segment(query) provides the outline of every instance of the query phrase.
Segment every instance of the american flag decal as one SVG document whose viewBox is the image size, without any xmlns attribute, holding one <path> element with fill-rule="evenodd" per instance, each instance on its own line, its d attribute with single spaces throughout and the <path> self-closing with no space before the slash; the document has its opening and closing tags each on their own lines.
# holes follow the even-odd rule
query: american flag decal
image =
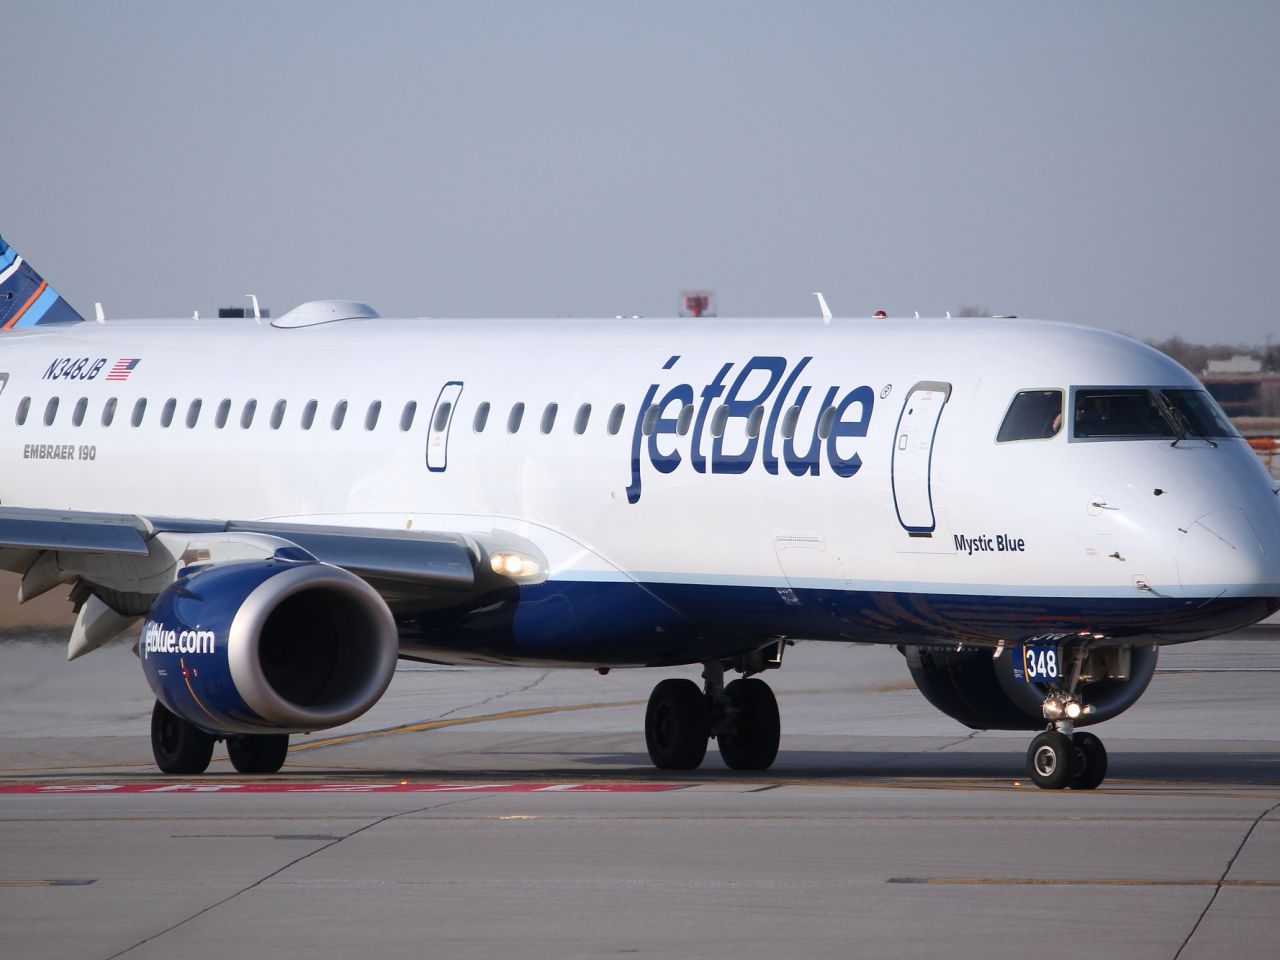
<svg viewBox="0 0 1280 960">
<path fill-rule="evenodd" d="M 140 362 L 140 358 L 121 358 L 115 363 L 106 376 L 106 381 L 123 381 L 128 379 L 131 374 Z"/>
</svg>

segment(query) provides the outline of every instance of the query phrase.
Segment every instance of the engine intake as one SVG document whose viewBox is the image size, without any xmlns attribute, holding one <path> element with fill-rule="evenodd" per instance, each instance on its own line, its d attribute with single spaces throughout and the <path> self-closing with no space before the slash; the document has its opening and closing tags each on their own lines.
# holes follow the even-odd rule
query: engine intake
<svg viewBox="0 0 1280 960">
<path fill-rule="evenodd" d="M 174 713 L 203 728 L 220 733 L 304 732 L 337 726 L 363 714 L 382 696 L 394 672 L 399 647 L 394 620 L 384 601 L 366 582 L 341 568 L 309 559 L 277 558 L 198 567 L 181 576 L 158 597 L 144 625 L 138 650 L 149 685 L 159 700 Z"/>
</svg>

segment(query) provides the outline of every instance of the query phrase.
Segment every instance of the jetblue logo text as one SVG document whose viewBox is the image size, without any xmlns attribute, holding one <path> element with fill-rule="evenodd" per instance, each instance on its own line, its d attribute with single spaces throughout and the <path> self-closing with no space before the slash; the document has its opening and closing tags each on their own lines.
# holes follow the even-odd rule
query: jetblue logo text
<svg viewBox="0 0 1280 960">
<path fill-rule="evenodd" d="M 840 441 L 867 436 L 875 397 L 872 387 L 864 385 L 842 393 L 844 388 L 830 385 L 819 399 L 818 388 L 797 382 L 813 357 L 803 357 L 788 370 L 789 360 L 778 356 L 756 356 L 740 364 L 725 362 L 709 383 L 697 387 L 683 383 L 672 386 L 657 400 L 661 384 L 653 384 L 647 392 L 635 421 L 631 451 L 631 482 L 626 491 L 629 503 L 638 503 L 642 490 L 642 457 L 659 473 L 670 474 L 685 465 L 696 473 L 745 474 L 758 460 L 766 473 L 778 475 L 783 468 L 793 476 L 820 475 L 824 459 L 829 471 L 843 478 L 852 477 L 863 464 L 860 455 Z M 681 357 L 672 356 L 663 367 L 673 369 Z"/>
<path fill-rule="evenodd" d="M 107 358 L 73 357 L 55 359 L 42 377 L 45 380 L 76 380 L 85 381 L 95 379 L 107 362 Z"/>
<path fill-rule="evenodd" d="M 143 656 L 145 660 L 151 653 L 164 654 L 213 654 L 216 650 L 216 636 L 213 630 L 187 629 L 179 631 L 164 628 L 160 623 L 148 620 L 144 628 L 142 644 Z"/>
</svg>

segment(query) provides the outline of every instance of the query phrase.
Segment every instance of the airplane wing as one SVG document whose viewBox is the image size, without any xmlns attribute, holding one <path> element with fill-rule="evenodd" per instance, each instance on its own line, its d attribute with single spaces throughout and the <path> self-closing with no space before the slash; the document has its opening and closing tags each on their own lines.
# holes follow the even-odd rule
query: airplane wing
<svg viewBox="0 0 1280 960">
<path fill-rule="evenodd" d="M 492 588 L 490 561 L 512 554 L 534 562 L 520 582 L 535 582 L 545 576 L 546 560 L 534 544 L 512 534 L 398 530 L 254 521 L 226 521 L 0 507 L 0 567 L 22 575 L 19 600 L 27 601 L 61 584 L 74 584 L 72 599 L 79 613 L 68 656 L 72 659 L 102 644 L 146 613 L 160 592 L 177 577 L 179 570 L 190 565 L 300 555 L 345 569 L 369 583 L 394 611 L 400 601 L 411 597 L 418 606 L 433 599 L 442 607 L 459 602 L 476 590 Z"/>
</svg>

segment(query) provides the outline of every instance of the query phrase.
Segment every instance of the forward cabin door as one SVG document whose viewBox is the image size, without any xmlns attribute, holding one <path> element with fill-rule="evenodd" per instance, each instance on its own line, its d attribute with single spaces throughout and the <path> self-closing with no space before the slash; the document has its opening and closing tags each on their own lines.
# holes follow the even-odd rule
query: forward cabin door
<svg viewBox="0 0 1280 960">
<path fill-rule="evenodd" d="M 940 418 L 951 393 L 951 384 L 937 381 L 921 381 L 911 388 L 904 403 L 895 432 L 891 471 L 895 506 L 900 524 L 912 537 L 932 537 L 937 525 L 932 496 L 931 482 L 933 447 Z"/>
<path fill-rule="evenodd" d="M 426 459 L 428 469 L 433 472 L 444 472 L 447 466 L 448 439 L 451 424 L 463 386 L 462 382 L 450 381 L 442 388 L 432 412 L 428 435 Z"/>
</svg>

